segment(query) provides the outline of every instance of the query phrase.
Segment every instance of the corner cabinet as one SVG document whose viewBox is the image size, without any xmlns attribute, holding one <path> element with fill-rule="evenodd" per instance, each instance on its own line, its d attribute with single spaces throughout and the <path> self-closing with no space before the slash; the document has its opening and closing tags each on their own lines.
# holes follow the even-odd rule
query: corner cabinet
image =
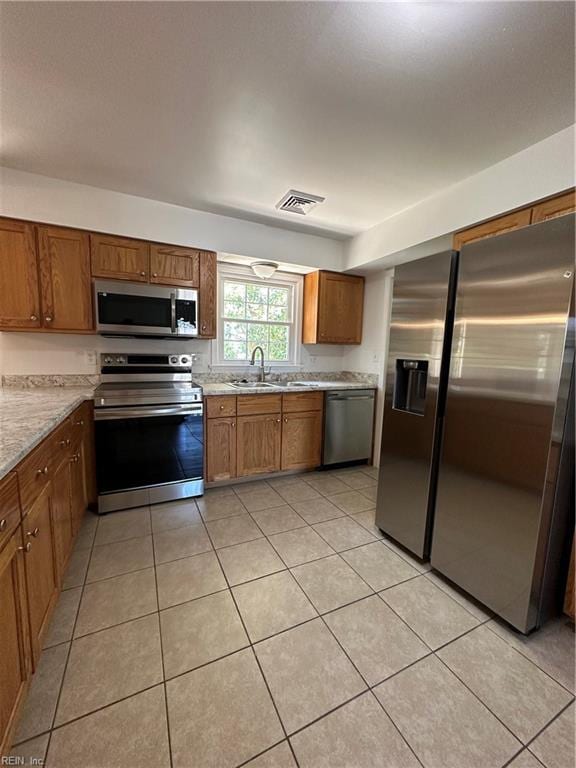
<svg viewBox="0 0 576 768">
<path fill-rule="evenodd" d="M 319 271 L 305 275 L 304 286 L 302 340 L 303 344 L 360 344 L 362 340 L 362 332 L 364 289 L 364 277 L 325 271 Z"/>
</svg>

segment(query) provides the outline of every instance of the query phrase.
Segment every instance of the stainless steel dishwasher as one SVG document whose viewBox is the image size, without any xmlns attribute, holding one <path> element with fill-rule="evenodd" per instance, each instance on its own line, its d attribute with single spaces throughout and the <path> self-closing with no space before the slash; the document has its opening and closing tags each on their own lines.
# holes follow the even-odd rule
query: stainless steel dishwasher
<svg viewBox="0 0 576 768">
<path fill-rule="evenodd" d="M 323 465 L 330 465 L 371 459 L 372 452 L 375 394 L 373 389 L 347 390 L 332 390 L 326 391 Z"/>
</svg>

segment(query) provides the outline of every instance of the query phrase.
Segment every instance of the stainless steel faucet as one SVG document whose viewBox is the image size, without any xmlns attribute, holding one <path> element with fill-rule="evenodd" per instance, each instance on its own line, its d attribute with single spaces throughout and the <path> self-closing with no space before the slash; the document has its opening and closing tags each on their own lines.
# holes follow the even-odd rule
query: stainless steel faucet
<svg viewBox="0 0 576 768">
<path fill-rule="evenodd" d="M 261 382 L 265 382 L 265 376 L 266 374 L 264 360 L 264 352 L 261 346 L 256 346 L 253 350 L 250 361 L 250 365 L 255 365 L 256 354 L 259 350 L 261 356 L 260 379 Z"/>
</svg>

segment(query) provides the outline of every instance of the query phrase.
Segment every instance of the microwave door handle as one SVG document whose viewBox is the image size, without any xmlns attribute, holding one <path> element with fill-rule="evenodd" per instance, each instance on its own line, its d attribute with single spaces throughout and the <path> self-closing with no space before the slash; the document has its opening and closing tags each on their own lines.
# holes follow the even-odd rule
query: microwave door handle
<svg viewBox="0 0 576 768">
<path fill-rule="evenodd" d="M 172 334 L 177 334 L 176 323 L 176 295 L 173 291 L 170 295 L 171 309 L 171 330 Z"/>
</svg>

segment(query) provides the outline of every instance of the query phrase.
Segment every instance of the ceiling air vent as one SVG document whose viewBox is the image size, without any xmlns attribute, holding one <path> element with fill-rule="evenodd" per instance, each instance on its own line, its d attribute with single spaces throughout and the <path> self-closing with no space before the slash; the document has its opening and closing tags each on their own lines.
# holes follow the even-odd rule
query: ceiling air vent
<svg viewBox="0 0 576 768">
<path fill-rule="evenodd" d="M 325 198 L 320 196 L 305 193 L 294 190 L 289 190 L 277 204 L 276 207 L 279 210 L 305 215 L 309 213 L 317 204 L 324 202 Z"/>
</svg>

